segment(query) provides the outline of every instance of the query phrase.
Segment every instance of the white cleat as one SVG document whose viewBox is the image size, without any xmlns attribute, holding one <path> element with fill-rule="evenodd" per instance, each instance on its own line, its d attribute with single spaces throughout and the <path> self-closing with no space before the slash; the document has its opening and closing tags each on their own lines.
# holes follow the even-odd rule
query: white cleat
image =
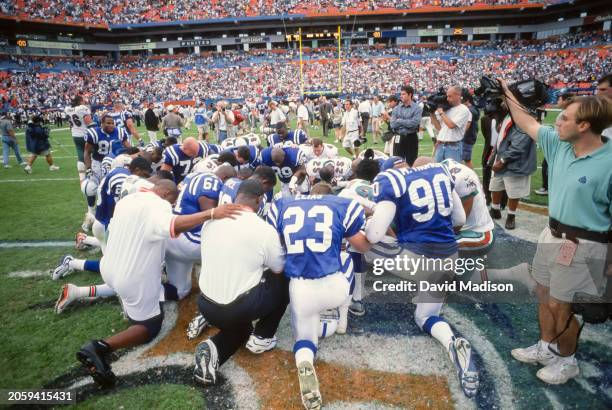
<svg viewBox="0 0 612 410">
<path fill-rule="evenodd" d="M 477 394 L 479 386 L 479 373 L 473 360 L 470 342 L 463 338 L 459 337 L 453 340 L 449 347 L 449 354 L 456 368 L 462 390 L 467 397 L 472 398 Z"/>
<path fill-rule="evenodd" d="M 190 322 L 188 326 L 187 332 L 186 332 L 188 340 L 193 340 L 200 336 L 208 324 L 208 322 L 203 315 L 199 314 L 193 318 Z"/>
<path fill-rule="evenodd" d="M 533 345 L 526 348 L 519 348 L 511 350 L 511 355 L 517 360 L 524 363 L 536 364 L 538 363 L 542 365 L 546 366 L 554 360 L 556 356 L 542 345 L 540 341 Z"/>
<path fill-rule="evenodd" d="M 250 351 L 255 354 L 260 354 L 271 350 L 275 348 L 277 344 L 277 339 L 275 335 L 271 338 L 262 338 L 253 334 L 249 338 L 249 339 L 245 347 Z"/>
<path fill-rule="evenodd" d="M 32 172 L 32 167 L 29 165 L 25 165 L 24 168 L 24 172 L 28 173 L 26 174 L 31 174 Z"/>
<path fill-rule="evenodd" d="M 75 258 L 70 255 L 66 255 L 61 258 L 59 265 L 53 270 L 52 276 L 52 280 L 57 280 L 62 278 L 66 276 L 74 271 L 70 266 L 70 262 Z"/>
<path fill-rule="evenodd" d="M 577 361 L 574 357 L 563 357 L 557 356 L 546 366 L 540 369 L 536 374 L 539 379 L 549 384 L 563 384 L 572 378 L 578 376 L 580 372 Z"/>
<path fill-rule="evenodd" d="M 217 349 L 213 342 L 209 339 L 197 345 L 195 357 L 194 379 L 204 385 L 212 385 L 216 383 L 216 373 L 218 369 L 218 356 Z"/>
<path fill-rule="evenodd" d="M 54 309 L 56 314 L 61 314 L 65 308 L 73 302 L 78 299 L 75 295 L 77 286 L 69 283 L 64 285 L 63 286 L 60 295 L 55 305 Z"/>
<path fill-rule="evenodd" d="M 49 171 L 56 171 L 60 169 L 60 167 L 56 165 L 50 165 L 49 167 Z"/>
<path fill-rule="evenodd" d="M 302 403 L 307 410 L 317 410 L 321 408 L 322 402 L 321 394 L 319 388 L 319 384 L 314 367 L 309 361 L 304 361 L 298 364 L 298 374 Z"/>
</svg>

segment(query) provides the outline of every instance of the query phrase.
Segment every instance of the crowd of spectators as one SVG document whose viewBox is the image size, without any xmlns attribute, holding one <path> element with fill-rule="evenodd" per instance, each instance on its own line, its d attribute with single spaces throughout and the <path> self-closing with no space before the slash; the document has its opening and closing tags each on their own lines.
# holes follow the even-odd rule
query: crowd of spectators
<svg viewBox="0 0 612 410">
<path fill-rule="evenodd" d="M 66 1 L 56 0 L 0 0 L 0 12 L 3 14 L 35 19 L 60 19 L 71 22 L 106 24 L 131 24 L 162 21 L 178 21 L 235 17 L 308 13 L 353 12 L 393 9 L 403 10 L 427 7 L 467 7 L 481 5 L 496 5 L 526 3 L 547 3 L 551 0 L 310 0 L 306 1 L 288 0 L 215 0 L 204 0 L 196 2 L 187 0 L 173 0 L 169 1 L 153 0 L 132 0 L 128 2 L 121 0 L 110 0 L 102 2 L 91 0 L 70 0 Z"/>
<path fill-rule="evenodd" d="M 11 106 L 64 107 L 75 93 L 86 92 L 91 105 L 102 105 L 119 98 L 130 104 L 152 101 L 260 97 L 296 97 L 300 95 L 299 66 L 295 61 L 279 63 L 280 54 L 267 51 L 247 53 L 237 51 L 197 56 L 173 56 L 169 58 L 127 56 L 117 62 L 101 59 L 78 59 L 75 63 L 88 69 L 61 72 L 51 74 L 31 69 L 0 71 L 0 92 L 6 104 Z M 585 34 L 581 36 L 560 37 L 556 41 L 546 40 L 538 44 L 550 51 L 536 52 L 531 49 L 537 44 L 518 41 L 498 44 L 496 50 L 511 50 L 512 52 L 479 53 L 480 48 L 470 48 L 465 57 L 437 58 L 414 49 L 410 59 L 399 58 L 407 49 L 390 49 L 381 55 L 376 48 L 355 48 L 350 58 L 342 63 L 342 92 L 349 94 L 396 94 L 398 84 L 412 84 L 419 94 L 431 93 L 454 84 L 475 89 L 482 74 L 506 77 L 510 82 L 534 77 L 555 86 L 571 86 L 578 83 L 590 83 L 612 69 L 612 59 L 609 51 L 604 47 L 560 49 L 559 44 L 573 45 L 580 44 L 587 38 L 591 41 L 610 41 L 609 36 Z M 303 78 L 304 90 L 337 90 L 339 77 L 336 60 L 325 60 L 330 50 L 311 53 L 313 60 L 303 66 Z M 50 67 L 59 64 L 57 59 L 50 60 L 21 56 L 12 56 L 13 62 L 26 66 L 35 64 Z M 473 46 L 465 44 L 439 46 L 437 52 L 461 55 L 463 50 Z M 296 53 L 288 52 L 284 58 L 293 59 Z M 215 66 L 222 60 L 229 64 Z"/>
</svg>

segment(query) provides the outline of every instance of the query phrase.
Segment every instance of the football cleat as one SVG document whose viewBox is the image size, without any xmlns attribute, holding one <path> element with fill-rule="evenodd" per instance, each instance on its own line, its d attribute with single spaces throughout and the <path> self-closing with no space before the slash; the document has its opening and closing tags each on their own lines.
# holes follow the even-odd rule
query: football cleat
<svg viewBox="0 0 612 410">
<path fill-rule="evenodd" d="M 321 408 L 322 402 L 321 394 L 319 388 L 319 384 L 313 364 L 307 361 L 304 361 L 298 364 L 298 376 L 302 401 L 304 407 L 308 410 L 317 410 Z"/>
<path fill-rule="evenodd" d="M 76 290 L 77 286 L 69 283 L 63 285 L 59 298 L 56 302 L 54 310 L 56 314 L 61 314 L 65 308 L 69 305 L 74 301 L 78 299 L 76 296 Z"/>
<path fill-rule="evenodd" d="M 470 398 L 475 396 L 479 387 L 479 374 L 474 362 L 472 355 L 470 342 L 465 339 L 460 337 L 455 339 L 450 343 L 449 350 L 449 354 L 456 367 L 461 387 L 465 395 Z"/>
<path fill-rule="evenodd" d="M 60 260 L 59 264 L 53 271 L 52 276 L 52 280 L 57 280 L 62 278 L 74 271 L 70 266 L 70 262 L 75 258 L 70 255 L 64 255 Z"/>
<path fill-rule="evenodd" d="M 536 374 L 539 379 L 549 384 L 563 384 L 572 378 L 578 376 L 580 372 L 577 361 L 574 357 L 555 357 L 548 365 L 540 369 Z"/>
<path fill-rule="evenodd" d="M 88 212 L 85 215 L 84 220 L 81 227 L 84 232 L 91 232 L 91 228 L 95 220 L 94 216 Z"/>
<path fill-rule="evenodd" d="M 50 165 L 49 167 L 49 171 L 56 171 L 60 169 L 60 167 L 56 165 Z"/>
<path fill-rule="evenodd" d="M 212 341 L 209 339 L 197 345 L 195 359 L 194 378 L 204 385 L 211 385 L 216 383 L 216 372 L 218 369 L 218 356 L 216 347 Z"/>
<path fill-rule="evenodd" d="M 75 236 L 75 248 L 78 250 L 86 250 L 91 248 L 91 246 L 83 242 L 88 237 L 86 233 L 81 232 L 77 232 Z"/>
<path fill-rule="evenodd" d="M 357 316 L 359 317 L 364 315 L 365 313 L 365 308 L 363 302 L 359 301 L 352 300 L 350 305 L 349 307 L 349 311 L 352 315 Z"/>
<path fill-rule="evenodd" d="M 526 348 L 519 348 L 511 350 L 511 355 L 517 360 L 521 362 L 526 363 L 534 364 L 538 363 L 545 366 L 549 365 L 555 358 L 555 355 L 543 346 L 540 341 L 533 345 Z"/>
<path fill-rule="evenodd" d="M 32 167 L 29 165 L 25 165 L 24 168 L 24 172 L 28 173 L 29 174 L 33 173 L 32 172 Z"/>
<path fill-rule="evenodd" d="M 199 314 L 193 318 L 190 322 L 188 326 L 187 332 L 186 332 L 188 340 L 193 340 L 197 338 L 201 334 L 208 324 L 208 322 L 203 315 Z"/>
<path fill-rule="evenodd" d="M 255 354 L 260 354 L 275 348 L 277 344 L 277 339 L 275 335 L 271 338 L 262 338 L 253 334 L 249 338 L 249 339 L 245 347 L 250 351 Z"/>
<path fill-rule="evenodd" d="M 109 388 L 115 385 L 116 378 L 107 361 L 111 353 L 110 348 L 105 342 L 93 340 L 84 345 L 76 354 L 77 360 L 79 360 L 87 370 L 97 384 L 105 388 Z"/>
</svg>

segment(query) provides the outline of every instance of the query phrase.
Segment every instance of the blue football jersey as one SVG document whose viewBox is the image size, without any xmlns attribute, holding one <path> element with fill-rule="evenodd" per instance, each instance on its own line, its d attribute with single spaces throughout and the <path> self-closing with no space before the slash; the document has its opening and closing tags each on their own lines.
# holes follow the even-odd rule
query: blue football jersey
<svg viewBox="0 0 612 410">
<path fill-rule="evenodd" d="M 295 198 L 281 198 L 274 201 L 271 206 L 267 216 L 268 222 L 277 229 L 283 242 L 286 252 L 285 274 L 289 277 L 301 277 L 309 279 L 314 279 L 322 277 L 341 271 L 342 263 L 340 254 L 343 239 L 357 234 L 365 224 L 365 216 L 363 208 L 356 201 L 331 195 L 322 195 L 305 196 L 299 195 Z"/>
<path fill-rule="evenodd" d="M 267 140 L 269 148 L 278 144 L 282 144 L 288 142 L 298 145 L 306 143 L 308 138 L 305 132 L 301 129 L 298 129 L 287 132 L 289 133 L 283 141 L 282 137 L 278 134 L 272 134 L 268 136 Z"/>
<path fill-rule="evenodd" d="M 396 213 L 394 219 L 398 241 L 400 245 L 419 255 L 424 255 L 428 257 L 446 257 L 456 252 L 457 248 L 451 219 L 453 182 L 447 168 L 440 164 L 429 164 L 421 167 L 408 169 L 391 169 L 381 173 L 374 180 L 373 191 L 375 202 L 390 201 L 396 205 Z"/>
<path fill-rule="evenodd" d="M 285 158 L 283 164 L 279 167 L 272 161 L 271 154 L 273 148 L 269 147 L 261 150 L 261 164 L 269 166 L 274 169 L 282 183 L 289 183 L 296 169 L 305 163 L 306 157 L 305 153 L 299 148 L 288 147 L 283 149 L 285 153 Z"/>
<path fill-rule="evenodd" d="M 103 178 L 98 188 L 96 207 L 95 214 L 95 218 L 107 228 L 113 215 L 116 204 L 120 198 L 121 191 L 123 183 L 130 174 L 129 170 L 121 167 L 112 170 Z"/>
<path fill-rule="evenodd" d="M 187 156 L 183 151 L 180 144 L 175 144 L 168 147 L 163 151 L 162 158 L 162 163 L 171 166 L 175 181 L 177 184 L 183 181 L 186 175 L 190 173 L 194 165 L 203 158 L 204 146 L 200 144 L 197 156 L 194 158 Z"/>
<path fill-rule="evenodd" d="M 209 152 L 208 150 L 208 155 L 216 154 L 220 154 L 223 150 L 223 148 L 218 144 L 208 144 Z"/>
<path fill-rule="evenodd" d="M 122 145 L 124 141 L 128 141 L 128 135 L 126 131 L 123 127 L 116 127 L 112 134 L 108 134 L 103 131 L 101 127 L 97 127 L 93 128 L 88 128 L 85 137 L 85 142 L 93 145 L 92 158 L 98 161 L 102 161 L 105 156 L 117 149 L 117 147 Z M 118 145 L 113 141 L 119 141 Z"/>
<path fill-rule="evenodd" d="M 194 173 L 187 176 L 184 180 L 174 208 L 174 213 L 181 215 L 190 215 L 201 211 L 198 199 L 203 196 L 218 202 L 220 192 L 223 185 L 222 181 L 214 175 L 201 173 Z M 191 230 L 184 233 L 187 239 L 195 243 L 200 243 L 200 232 L 203 225 L 198 225 Z"/>
<path fill-rule="evenodd" d="M 125 128 L 128 135 L 132 135 L 131 134 L 126 124 L 128 119 L 132 119 L 133 121 L 133 116 L 131 112 L 127 110 L 122 110 L 124 111 L 116 112 L 112 112 L 108 114 L 111 118 L 112 117 L 115 123 L 116 127 L 121 127 Z"/>
</svg>

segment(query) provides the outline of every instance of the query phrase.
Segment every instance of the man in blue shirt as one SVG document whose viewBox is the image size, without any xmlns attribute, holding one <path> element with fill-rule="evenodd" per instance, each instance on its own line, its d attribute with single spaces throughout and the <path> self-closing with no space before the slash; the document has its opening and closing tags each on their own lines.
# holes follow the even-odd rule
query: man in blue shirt
<svg viewBox="0 0 612 410">
<path fill-rule="evenodd" d="M 289 187 L 296 172 L 304 170 L 304 165 L 306 158 L 305 153 L 299 148 L 287 147 L 289 148 L 273 148 L 269 147 L 262 150 L 260 158 L 261 164 L 269 166 L 276 172 L 281 184 L 281 192 L 285 195 L 291 195 Z"/>
<path fill-rule="evenodd" d="M 274 202 L 268 214 L 268 221 L 279 233 L 283 239 L 286 252 L 285 275 L 290 278 L 289 289 L 292 322 L 296 341 L 293 349 L 295 357 L 303 405 L 308 409 L 320 407 L 322 399 L 313 363 L 317 349 L 320 311 L 336 308 L 344 304 L 348 309 L 349 291 L 354 279 L 351 258 L 345 253 L 341 253 L 342 242 L 345 237 L 354 249 L 365 252 L 370 246 L 361 231 L 365 221 L 364 209 L 355 201 L 330 195 L 312 195 L 293 198 L 282 198 Z"/>
<path fill-rule="evenodd" d="M 452 278 L 457 257 L 457 245 L 453 228 L 464 225 L 466 217 L 459 197 L 454 188 L 454 183 L 448 169 L 442 164 L 425 164 L 429 160 L 417 158 L 414 163 L 415 168 L 390 169 L 379 174 L 374 180 L 373 186 L 374 200 L 377 204 L 372 218 L 366 230 L 367 239 L 372 243 L 379 243 L 384 237 L 393 221 L 397 238 L 397 247 L 387 244 L 371 251 L 375 254 L 374 266 L 378 265 L 380 258 L 412 261 L 416 263 L 407 269 L 408 264 L 395 263 L 395 267 L 388 269 L 385 262 L 385 269 L 404 279 L 417 282 L 419 290 L 423 283 L 436 284 L 443 283 Z M 477 392 L 479 385 L 479 375 L 472 357 L 471 346 L 467 340 L 461 337 L 456 337 L 449 325 L 440 315 L 446 292 L 419 291 L 416 301 L 415 320 L 420 328 L 440 342 L 447 351 L 457 370 L 461 387 L 467 397 L 473 397 Z"/>
<path fill-rule="evenodd" d="M 556 130 L 542 125 L 529 115 L 508 88 L 505 82 L 501 81 L 506 101 L 515 123 L 540 146 L 549 165 L 549 223 L 540 236 L 532 267 L 532 275 L 537 283 L 536 292 L 539 300 L 538 311 L 540 340 L 530 347 L 514 349 L 511 353 L 514 358 L 522 362 L 545 365 L 535 375 L 548 384 L 563 384 L 580 373 L 575 355 L 580 327 L 572 312 L 571 304 L 578 293 L 596 296 L 603 296 L 611 270 L 606 264 L 606 253 L 612 238 L 612 142 L 601 134 L 612 123 L 612 104 L 607 97 L 591 96 L 571 99 L 557 119 Z"/>
</svg>

